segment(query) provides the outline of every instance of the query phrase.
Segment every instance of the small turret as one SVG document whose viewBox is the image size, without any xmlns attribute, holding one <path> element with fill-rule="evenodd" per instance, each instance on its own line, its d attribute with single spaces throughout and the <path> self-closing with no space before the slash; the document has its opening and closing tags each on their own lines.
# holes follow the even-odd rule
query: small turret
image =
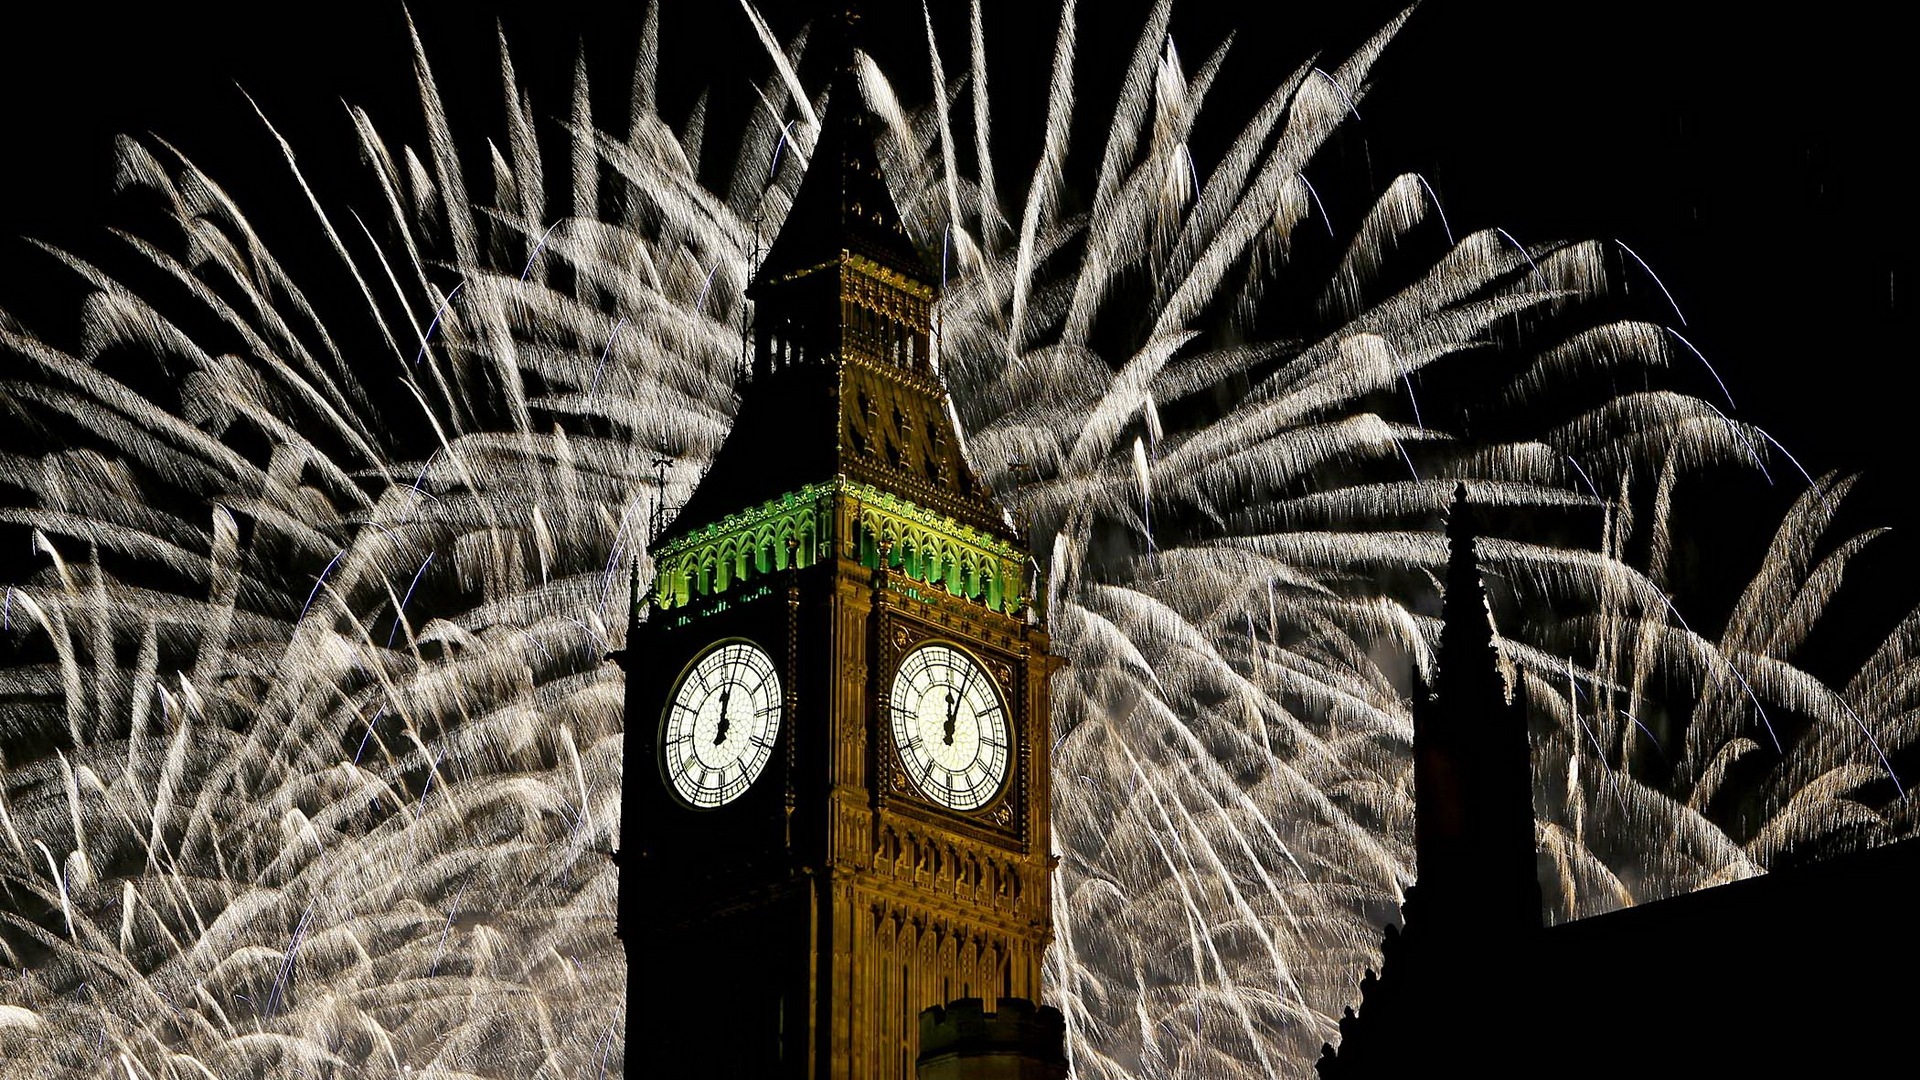
<svg viewBox="0 0 1920 1080">
<path fill-rule="evenodd" d="M 1069 1072 L 1064 1041 L 1065 1019 L 1057 1009 L 1018 998 L 999 998 L 996 1011 L 987 1012 L 979 998 L 963 998 L 943 1006 L 930 1007 L 920 1014 L 920 1053 L 916 1065 L 916 1080 L 1065 1080 Z"/>
</svg>

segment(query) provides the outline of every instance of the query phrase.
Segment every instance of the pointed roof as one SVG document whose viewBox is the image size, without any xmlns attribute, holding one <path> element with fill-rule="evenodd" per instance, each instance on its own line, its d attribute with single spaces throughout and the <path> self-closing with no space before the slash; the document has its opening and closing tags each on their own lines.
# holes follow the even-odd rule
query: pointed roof
<svg viewBox="0 0 1920 1080">
<path fill-rule="evenodd" d="M 1463 704 L 1471 701 L 1476 707 L 1490 707 L 1505 700 L 1507 687 L 1500 675 L 1491 611 L 1475 550 L 1478 528 L 1477 513 L 1468 500 L 1466 485 L 1458 484 L 1445 521 L 1449 552 L 1442 606 L 1442 630 L 1438 653 L 1439 674 L 1435 690 L 1442 696 Z"/>
<path fill-rule="evenodd" d="M 875 123 L 860 97 L 844 23 L 839 44 L 842 59 L 816 144 L 795 198 L 748 292 L 754 302 L 754 359 L 739 383 L 740 404 L 731 432 L 685 505 L 658 539 L 674 543 L 727 517 L 822 483 L 847 484 L 924 511 L 992 546 L 1016 541 L 1015 526 L 967 461 L 962 437 L 934 362 L 936 279 L 912 242 L 885 181 L 874 145 Z"/>
<path fill-rule="evenodd" d="M 887 268 L 922 282 L 932 278 L 911 239 L 885 181 L 875 149 L 876 123 L 864 104 L 853 65 L 850 43 L 843 43 L 844 57 L 830 92 L 827 109 L 799 190 L 774 243 L 758 271 L 749 293 L 838 261 L 843 253 L 865 257 Z"/>
<path fill-rule="evenodd" d="M 1479 926 L 1483 931 L 1509 933 L 1538 925 L 1540 903 L 1534 865 L 1535 852 L 1530 745 L 1524 701 L 1509 693 L 1475 547 L 1480 522 L 1463 483 L 1456 490 L 1447 518 L 1449 555 L 1433 694 L 1415 696 L 1414 713 L 1416 863 L 1425 919 L 1430 925 Z"/>
</svg>

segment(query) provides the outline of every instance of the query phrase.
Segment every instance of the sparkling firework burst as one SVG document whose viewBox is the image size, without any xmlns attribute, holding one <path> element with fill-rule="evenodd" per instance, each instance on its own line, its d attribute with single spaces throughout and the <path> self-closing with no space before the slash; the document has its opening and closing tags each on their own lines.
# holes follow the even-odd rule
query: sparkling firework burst
<svg viewBox="0 0 1920 1080">
<path fill-rule="evenodd" d="M 407 147 L 350 109 L 377 217 L 309 198 L 308 219 L 349 300 L 301 284 L 322 268 L 284 264 L 225 188 L 157 138 L 120 142 L 119 178 L 161 215 L 108 260 L 49 250 L 88 290 L 77 340 L 58 343 L 0 315 L 9 493 L 0 521 L 35 557 L 7 586 L 0 807 L 0 950 L 21 976 L 0 990 L 0 1050 L 29 1074 L 594 1076 L 622 1070 L 624 963 L 611 933 L 620 807 L 621 676 L 601 660 L 624 634 L 626 577 L 661 509 L 681 504 L 728 428 L 751 252 L 791 204 L 821 109 L 803 53 L 754 16 L 769 73 L 741 131 L 711 132 L 706 109 L 661 116 L 657 24 L 645 27 L 627 116 L 610 125 L 592 111 L 586 71 L 552 131 L 501 51 L 507 117 L 476 174 L 419 42 L 414 45 L 427 138 Z M 1916 739 L 1908 689 L 1913 619 L 1844 681 L 1824 682 L 1793 662 L 1867 536 L 1826 539 L 1848 479 L 1812 479 L 1734 607 L 1706 633 L 1680 618 L 1672 509 L 1709 466 L 1794 471 L 1764 433 L 1681 391 L 1604 392 L 1612 380 L 1673 386 L 1687 343 L 1619 293 L 1633 253 L 1602 242 L 1522 246 L 1496 228 L 1456 236 L 1422 177 L 1394 178 L 1350 221 L 1327 212 L 1355 193 L 1336 155 L 1397 22 L 1338 63 L 1301 62 L 1213 156 L 1193 148 L 1225 51 L 1188 63 L 1159 3 L 1126 62 L 1109 135 L 1077 143 L 1074 11 L 1062 16 L 1047 80 L 1039 167 L 1016 173 L 992 132 L 991 31 L 975 8 L 961 42 L 930 42 L 932 102 L 913 106 L 871 59 L 860 70 L 898 204 L 946 275 L 939 350 L 974 463 L 1029 536 L 1057 645 L 1072 661 L 1056 688 L 1057 943 L 1047 970 L 1081 1076 L 1259 1076 L 1303 1069 L 1330 1033 L 1412 875 L 1408 700 L 1437 634 L 1440 508 L 1463 480 L 1499 526 L 1483 544 L 1506 661 L 1534 711 L 1542 848 L 1554 917 L 1580 915 L 1761 871 L 1782 855 L 1869 844 L 1913 831 L 1913 810 L 1892 763 Z M 311 191 L 287 143 L 280 164 Z"/>
</svg>

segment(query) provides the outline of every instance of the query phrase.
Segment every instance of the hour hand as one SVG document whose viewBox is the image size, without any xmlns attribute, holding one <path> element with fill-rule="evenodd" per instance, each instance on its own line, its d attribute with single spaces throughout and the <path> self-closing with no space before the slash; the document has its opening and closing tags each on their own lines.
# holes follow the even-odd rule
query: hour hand
<svg viewBox="0 0 1920 1080">
<path fill-rule="evenodd" d="M 730 698 L 731 683 L 723 687 L 720 696 L 720 717 L 713 742 L 717 746 L 725 740 L 730 724 L 728 713 L 728 706 Z"/>
</svg>

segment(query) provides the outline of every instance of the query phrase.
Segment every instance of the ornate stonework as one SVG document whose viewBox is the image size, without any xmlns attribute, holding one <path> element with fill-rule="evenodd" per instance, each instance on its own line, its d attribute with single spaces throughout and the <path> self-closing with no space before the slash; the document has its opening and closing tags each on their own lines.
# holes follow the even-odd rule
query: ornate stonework
<svg viewBox="0 0 1920 1080">
<path fill-rule="evenodd" d="M 993 610 L 1013 615 L 1026 601 L 1025 555 L 1011 543 L 982 530 L 934 512 L 879 487 L 839 478 L 812 484 L 676 536 L 658 551 L 652 605 L 663 611 L 688 607 L 733 590 L 737 596 L 751 580 L 795 568 L 805 568 L 832 554 L 876 569 L 884 552 L 890 569 L 951 595 L 975 601 Z"/>
<path fill-rule="evenodd" d="M 807 178 L 754 286 L 754 343 L 732 434 L 654 552 L 655 580 L 629 626 L 621 907 L 630 942 L 632 1033 L 659 1074 L 894 1080 L 914 1075 L 922 1010 L 958 999 L 1037 998 L 1051 929 L 1047 679 L 1058 663 L 1031 602 L 1030 559 L 1008 517 L 972 471 L 935 365 L 935 300 L 856 125 L 830 111 Z M 715 641 L 751 642 L 781 673 L 780 715 L 771 767 L 718 805 L 690 807 L 662 782 L 660 735 L 676 682 Z M 680 716 L 682 753 L 720 753 L 747 718 L 718 681 L 687 696 L 708 711 Z M 939 746 L 964 786 L 921 787 L 903 772 L 903 754 Z M 971 701 L 966 738 L 955 744 L 961 700 Z M 893 705 L 896 682 L 917 704 Z"/>
</svg>

